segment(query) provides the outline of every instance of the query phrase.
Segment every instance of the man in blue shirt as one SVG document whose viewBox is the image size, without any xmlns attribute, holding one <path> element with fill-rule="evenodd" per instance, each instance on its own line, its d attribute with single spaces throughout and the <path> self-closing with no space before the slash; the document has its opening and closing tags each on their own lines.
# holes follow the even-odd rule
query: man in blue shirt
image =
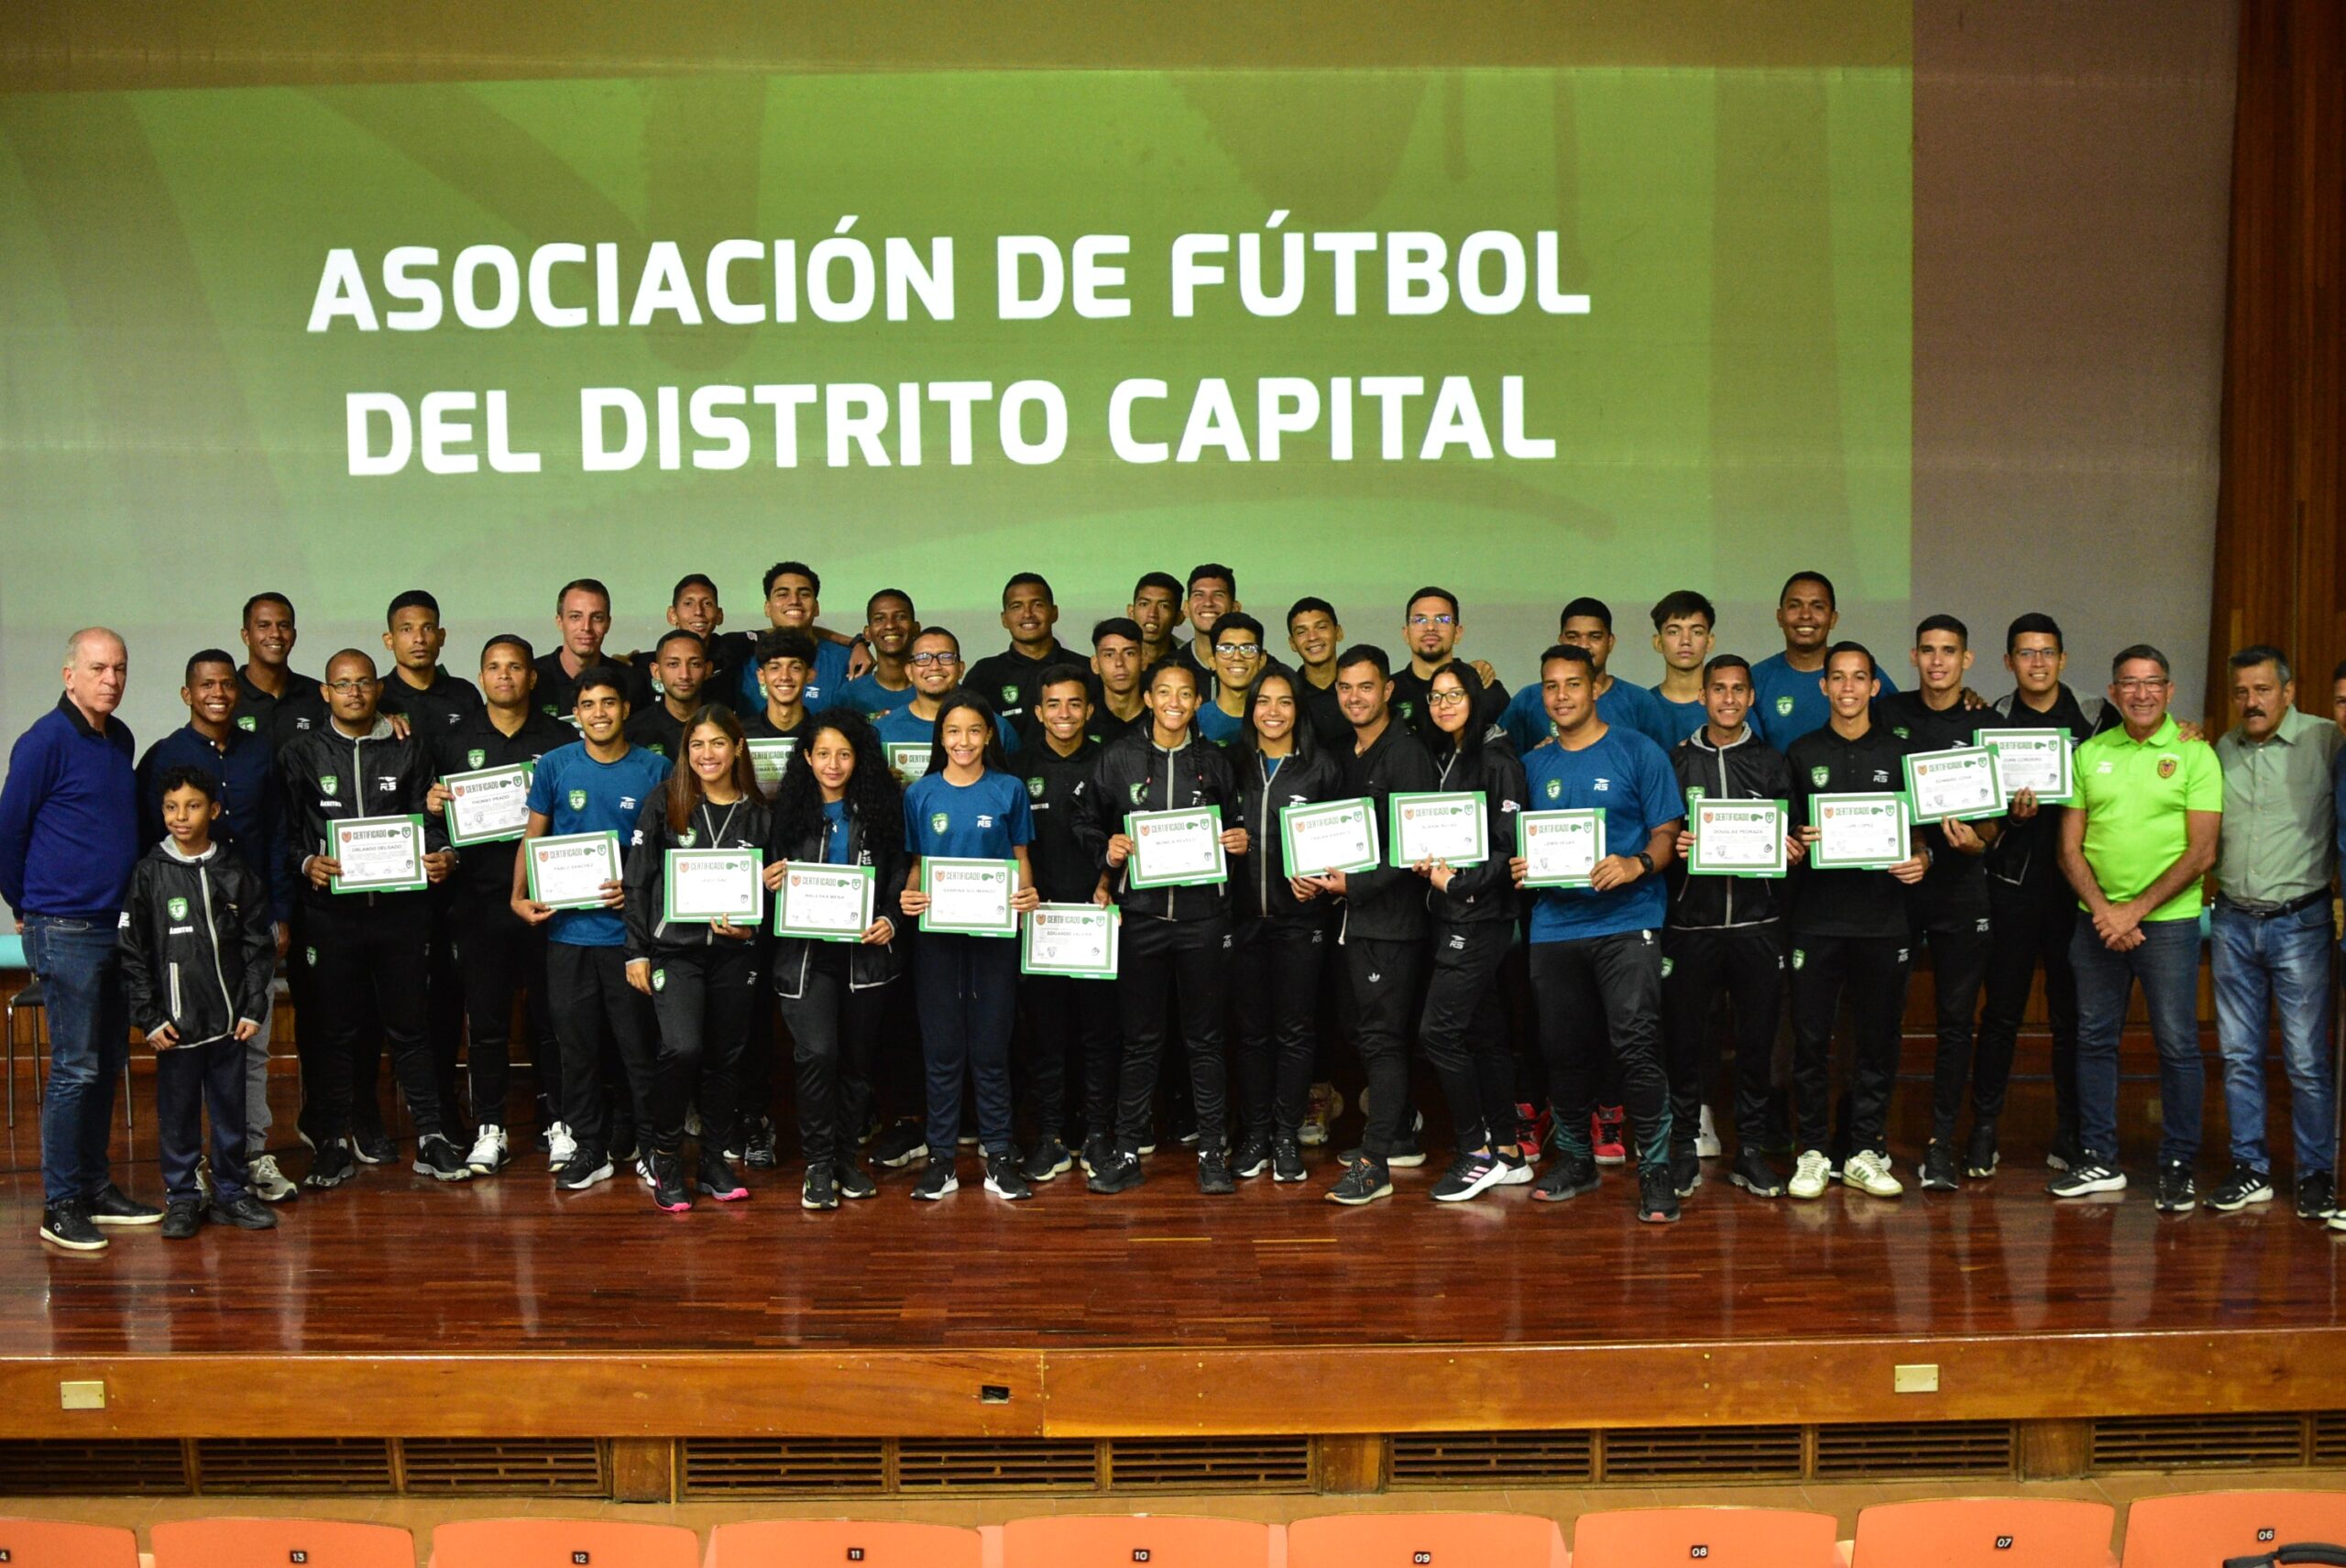
<svg viewBox="0 0 2346 1568">
<path fill-rule="evenodd" d="M 1801 737 L 1825 726 L 1831 715 L 1824 686 L 1826 652 L 1838 620 L 1835 586 L 1822 572 L 1803 571 L 1788 577 L 1780 594 L 1776 619 L 1784 640 L 1784 651 L 1752 666 L 1755 700 L 1749 719 L 1765 742 L 1782 751 Z M 1877 670 L 1880 696 L 1891 696 L 1900 689 L 1887 672 Z"/>
<path fill-rule="evenodd" d="M 287 952 L 296 885 L 283 841 L 281 800 L 267 737 L 239 728 L 235 720 L 240 693 L 235 656 L 222 649 L 206 649 L 189 658 L 181 696 L 189 707 L 190 722 L 151 746 L 138 762 L 138 839 L 144 847 L 164 837 L 158 780 L 175 767 L 195 766 L 218 780 L 223 811 L 214 828 L 215 839 L 258 874 L 269 891 L 269 915 L 280 959 Z M 268 1072 L 272 1019 L 263 1016 L 258 1032 L 245 1044 L 247 1189 L 270 1204 L 286 1201 L 300 1191 L 267 1153 L 269 1130 Z"/>
<path fill-rule="evenodd" d="M 42 983 L 50 1037 L 51 1069 L 41 1110 L 42 1240 L 71 1251 L 95 1252 L 108 1245 L 98 1225 L 159 1223 L 161 1210 L 129 1200 L 110 1179 L 107 1149 L 115 1080 L 127 1059 L 129 1022 L 115 940 L 124 895 L 138 854 L 132 735 L 115 715 L 126 681 L 126 650 L 118 634 L 90 627 L 68 640 L 60 701 L 16 740 L 0 798 L 0 894 L 15 913 L 31 970 Z"/>
<path fill-rule="evenodd" d="M 1680 589 L 1664 596 L 1651 609 L 1654 651 L 1663 659 L 1665 673 L 1662 681 L 1650 690 L 1668 720 L 1673 739 L 1664 749 L 1669 750 L 1709 723 L 1705 672 L 1715 647 L 1716 610 L 1708 598 L 1694 590 Z"/>
<path fill-rule="evenodd" d="M 1673 733 L 1673 720 L 1650 690 L 1617 679 L 1606 672 L 1615 643 L 1611 611 L 1606 602 L 1584 596 L 1567 602 L 1560 618 L 1559 645 L 1578 647 L 1589 655 L 1594 683 L 1595 717 L 1607 727 L 1643 734 L 1665 752 L 1684 736 Z M 1526 755 L 1556 732 L 1556 725 L 1547 707 L 1541 682 L 1522 686 L 1510 701 L 1499 722 L 1520 755 Z"/>
<path fill-rule="evenodd" d="M 614 1158 L 633 1158 L 636 1129 L 650 1103 L 657 1039 L 647 998 L 625 979 L 624 884 L 617 875 L 602 883 L 603 907 L 554 910 L 529 896 L 527 839 L 576 834 L 616 833 L 624 853 L 632 845 L 644 800 L 673 770 L 668 760 L 628 744 L 623 734 L 629 707 L 619 671 L 598 666 L 579 676 L 574 712 L 581 740 L 548 752 L 538 762 L 532 783 L 523 852 L 516 856 L 510 899 L 516 914 L 532 926 L 548 925 L 547 970 L 555 1029 L 561 1047 L 565 1129 L 576 1149 L 555 1179 L 565 1190 L 582 1190 L 611 1177 Z M 627 1080 L 607 1101 L 603 1072 L 606 1053 L 616 1053 Z"/>
<path fill-rule="evenodd" d="M 817 712 L 838 700 L 849 682 L 850 646 L 818 628 L 820 579 L 812 568 L 801 562 L 784 560 L 769 568 L 763 579 L 765 610 L 772 628 L 777 631 L 801 631 L 813 640 L 817 652 L 813 672 L 804 689 L 802 699 L 808 712 Z M 760 670 L 755 665 L 742 671 L 741 681 L 748 712 L 764 707 L 765 694 L 759 688 Z"/>
<path fill-rule="evenodd" d="M 851 708 L 876 723 L 879 718 L 912 701 L 915 694 L 907 665 L 911 640 L 920 630 L 913 599 L 902 589 L 883 588 L 870 598 L 863 636 L 872 656 L 872 668 L 847 682 L 833 703 Z"/>
<path fill-rule="evenodd" d="M 1531 905 L 1529 964 L 1561 1153 L 1556 1168 L 1535 1187 L 1535 1197 L 1555 1202 L 1595 1190 L 1598 1177 L 1585 1130 L 1595 1107 L 1600 1040 L 1608 1036 L 1638 1138 L 1639 1218 L 1660 1223 L 1676 1220 L 1680 1210 L 1669 1169 L 1670 1103 L 1661 1049 L 1661 959 L 1658 934 L 1665 920 L 1668 894 L 1662 872 L 1671 861 L 1683 809 L 1672 768 L 1662 749 L 1643 734 L 1609 725 L 1597 712 L 1597 663 L 1585 647 L 1560 643 L 1542 655 L 1540 690 L 1556 737 L 1524 756 L 1531 811 L 1602 810 L 1605 853 L 1595 861 L 1586 886 L 1539 888 Z M 1518 854 L 1511 865 L 1519 886 L 1529 863 Z"/>
</svg>

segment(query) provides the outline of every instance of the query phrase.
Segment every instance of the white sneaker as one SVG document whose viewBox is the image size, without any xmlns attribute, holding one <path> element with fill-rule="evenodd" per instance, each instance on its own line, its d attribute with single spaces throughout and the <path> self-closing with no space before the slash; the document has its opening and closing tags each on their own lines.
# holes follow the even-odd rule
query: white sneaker
<svg viewBox="0 0 2346 1568">
<path fill-rule="evenodd" d="M 1716 1134 L 1711 1108 L 1705 1103 L 1700 1107 L 1698 1131 L 1694 1147 L 1697 1157 L 1706 1159 L 1720 1157 L 1723 1152 L 1722 1145 Z"/>
<path fill-rule="evenodd" d="M 2346 1234 L 2346 1208 L 2342 1208 L 2338 1212 L 2332 1213 L 2326 1222 L 2327 1229 Z"/>
<path fill-rule="evenodd" d="M 503 1128 L 490 1124 L 482 1126 L 466 1157 L 467 1167 L 477 1175 L 492 1174 L 503 1168 L 510 1159 L 508 1136 Z"/>
<path fill-rule="evenodd" d="M 1821 1149 L 1805 1149 L 1799 1154 L 1787 1190 L 1792 1197 L 1803 1200 L 1815 1200 L 1822 1197 L 1826 1189 L 1830 1168 L 1828 1159 Z"/>
<path fill-rule="evenodd" d="M 576 1139 L 565 1123 L 556 1122 L 550 1124 L 546 1130 L 548 1145 L 548 1166 L 550 1170 L 558 1171 L 567 1165 L 577 1152 Z"/>
<path fill-rule="evenodd" d="M 253 1157 L 248 1163 L 247 1190 L 266 1202 L 273 1204 L 287 1201 L 298 1196 L 299 1188 L 280 1172 L 273 1156 L 264 1154 Z"/>
<path fill-rule="evenodd" d="M 1903 1191 L 1902 1183 L 1892 1174 L 1891 1162 L 1885 1151 L 1861 1150 L 1851 1154 L 1844 1163 L 1842 1177 L 1845 1185 L 1875 1198 L 1888 1199 L 1899 1197 Z"/>
</svg>

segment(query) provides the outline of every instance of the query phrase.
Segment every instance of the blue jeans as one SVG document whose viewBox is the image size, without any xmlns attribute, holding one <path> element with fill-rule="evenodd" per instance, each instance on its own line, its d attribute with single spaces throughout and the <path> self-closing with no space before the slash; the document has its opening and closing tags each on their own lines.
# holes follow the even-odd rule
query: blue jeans
<svg viewBox="0 0 2346 1568">
<path fill-rule="evenodd" d="M 29 966 L 41 981 L 50 1045 L 50 1067 L 41 1113 L 42 1175 L 47 1203 L 94 1199 L 109 1182 L 108 1148 L 115 1081 L 127 1062 L 129 1026 L 114 924 L 35 916 L 25 918 L 24 942 Z"/>
<path fill-rule="evenodd" d="M 2120 1043 L 2129 996 L 2135 981 L 2141 983 L 2159 1058 L 2163 1120 L 2159 1164 L 2190 1164 L 2199 1147 L 2204 1081 L 2196 1016 L 2198 920 L 2195 917 L 2142 923 L 2143 944 L 2126 953 L 2110 952 L 2088 918 L 2080 918 L 2072 940 L 2071 961 L 2076 977 L 2078 1015 L 2077 1079 L 2080 1140 L 2088 1158 L 2116 1167 L 2118 1155 L 2117 1111 Z"/>
<path fill-rule="evenodd" d="M 2269 1173 L 2264 1068 L 2268 1007 L 2277 1008 L 2284 1065 L 2290 1085 L 2296 1168 L 2298 1177 L 2333 1169 L 2332 1078 L 2329 1057 L 2333 1005 L 2330 959 L 2330 916 L 2327 900 L 2293 914 L 2260 920 L 2217 904 L 2213 916 L 2212 959 L 2215 1001 L 2233 1163 Z"/>
</svg>

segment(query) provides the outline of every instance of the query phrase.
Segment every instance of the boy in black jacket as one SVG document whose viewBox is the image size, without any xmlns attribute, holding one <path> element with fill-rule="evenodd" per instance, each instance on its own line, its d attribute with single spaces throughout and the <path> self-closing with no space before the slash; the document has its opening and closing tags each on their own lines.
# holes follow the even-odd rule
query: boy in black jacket
<svg viewBox="0 0 2346 1568">
<path fill-rule="evenodd" d="M 247 863 L 213 844 L 212 825 L 222 810 L 216 781 L 199 768 L 171 767 L 156 782 L 167 836 L 134 869 L 120 924 L 121 963 L 131 1019 L 156 1051 L 158 1135 L 168 1198 L 161 1234 L 170 1240 L 193 1238 L 206 1217 L 197 1171 L 204 1106 L 212 1117 L 213 1221 L 248 1230 L 275 1228 L 276 1216 L 247 1190 L 244 1043 L 258 1035 L 269 1012 L 276 952 L 268 885 Z"/>
</svg>

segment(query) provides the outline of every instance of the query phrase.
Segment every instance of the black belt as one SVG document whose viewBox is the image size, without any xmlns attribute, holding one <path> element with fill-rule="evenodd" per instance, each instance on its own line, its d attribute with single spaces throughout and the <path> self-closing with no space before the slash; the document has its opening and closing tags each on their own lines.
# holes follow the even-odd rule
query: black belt
<svg viewBox="0 0 2346 1568">
<path fill-rule="evenodd" d="M 2217 900 L 2219 905 L 2231 912 L 2257 920 L 2268 920 L 2294 914 L 2328 902 L 2332 895 L 2328 889 L 2320 889 L 2278 905 L 2247 906 L 2219 894 Z"/>
</svg>

